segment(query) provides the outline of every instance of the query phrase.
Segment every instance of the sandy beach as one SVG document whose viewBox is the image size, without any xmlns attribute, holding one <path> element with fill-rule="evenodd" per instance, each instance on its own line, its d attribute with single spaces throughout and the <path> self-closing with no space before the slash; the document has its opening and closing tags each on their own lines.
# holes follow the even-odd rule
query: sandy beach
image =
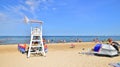
<svg viewBox="0 0 120 67">
<path fill-rule="evenodd" d="M 111 67 L 111 66 L 107 64 L 111 63 L 120 62 L 120 56 L 112 57 L 105 57 L 90 55 L 79 54 L 79 52 L 85 52 L 89 50 L 87 49 L 92 49 L 95 45 L 97 43 L 91 42 L 80 42 L 82 43 L 61 43 L 47 44 L 48 46 L 48 54 L 47 52 L 46 57 L 42 56 L 33 56 L 29 58 L 27 58 L 26 54 L 24 54 L 20 53 L 17 49 L 17 44 L 11 45 L 13 44 L 9 45 L 0 45 L 0 67 Z M 70 48 L 70 46 L 71 44 L 75 44 L 75 48 Z M 83 49 L 84 47 L 84 51 Z"/>
</svg>

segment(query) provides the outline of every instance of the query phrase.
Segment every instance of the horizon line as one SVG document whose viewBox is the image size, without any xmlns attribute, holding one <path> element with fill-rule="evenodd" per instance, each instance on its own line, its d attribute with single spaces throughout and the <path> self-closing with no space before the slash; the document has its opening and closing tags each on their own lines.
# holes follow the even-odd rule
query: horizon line
<svg viewBox="0 0 120 67">
<path fill-rule="evenodd" d="M 120 36 L 120 35 L 42 35 L 45 36 Z M 0 37 L 4 36 L 2 37 L 7 36 L 16 36 L 14 35 L 1 35 L 3 36 L 0 35 Z M 26 35 L 15 35 L 18 36 L 28 36 Z M 29 36 L 30 36 L 30 35 L 29 34 Z"/>
</svg>

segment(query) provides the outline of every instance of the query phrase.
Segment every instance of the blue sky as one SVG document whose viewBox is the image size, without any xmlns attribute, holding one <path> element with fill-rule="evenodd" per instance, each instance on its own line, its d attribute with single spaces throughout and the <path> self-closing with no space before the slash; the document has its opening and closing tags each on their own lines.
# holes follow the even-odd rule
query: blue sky
<svg viewBox="0 0 120 67">
<path fill-rule="evenodd" d="M 120 35 L 120 0 L 0 0 L 0 36 L 29 36 L 30 34 L 30 28 L 31 24 L 25 24 L 23 21 L 24 16 L 27 16 L 32 19 L 35 19 L 44 21 L 43 26 L 43 35 L 50 35 L 54 36 L 59 35 L 64 36 L 69 35 L 67 36 L 78 35 L 82 36 L 85 35 Z"/>
</svg>

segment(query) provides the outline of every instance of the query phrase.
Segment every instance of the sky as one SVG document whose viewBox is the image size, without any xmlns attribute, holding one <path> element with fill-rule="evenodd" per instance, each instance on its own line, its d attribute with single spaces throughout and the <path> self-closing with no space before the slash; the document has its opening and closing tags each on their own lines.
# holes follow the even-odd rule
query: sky
<svg viewBox="0 0 120 67">
<path fill-rule="evenodd" d="M 35 24 L 29 24 L 31 23 L 26 24 L 23 20 L 24 16 L 26 16 L 30 19 L 34 19 L 38 20 L 43 21 L 43 26 L 42 24 L 43 30 L 43 35 L 46 36 L 86 36 L 96 35 L 101 36 L 105 35 L 106 36 L 110 35 L 119 36 L 120 34 L 120 0 L 0 0 L 0 36 L 30 36 L 30 30 L 31 26 L 35 26 Z"/>
</svg>

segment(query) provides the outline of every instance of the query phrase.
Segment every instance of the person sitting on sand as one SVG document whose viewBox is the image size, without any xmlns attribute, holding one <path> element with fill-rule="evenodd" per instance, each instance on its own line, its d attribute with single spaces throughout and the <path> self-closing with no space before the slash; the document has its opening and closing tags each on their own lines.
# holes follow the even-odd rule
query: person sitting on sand
<svg viewBox="0 0 120 67">
<path fill-rule="evenodd" d="M 92 40 L 96 43 L 99 43 L 100 42 L 98 38 L 96 38 Z"/>
<path fill-rule="evenodd" d="M 75 46 L 76 45 L 72 44 L 71 43 L 70 48 L 75 48 Z"/>
<path fill-rule="evenodd" d="M 108 42 L 110 43 L 107 43 L 111 45 L 119 52 L 118 44 L 119 45 L 118 43 L 113 41 L 112 38 L 108 38 Z"/>
</svg>

